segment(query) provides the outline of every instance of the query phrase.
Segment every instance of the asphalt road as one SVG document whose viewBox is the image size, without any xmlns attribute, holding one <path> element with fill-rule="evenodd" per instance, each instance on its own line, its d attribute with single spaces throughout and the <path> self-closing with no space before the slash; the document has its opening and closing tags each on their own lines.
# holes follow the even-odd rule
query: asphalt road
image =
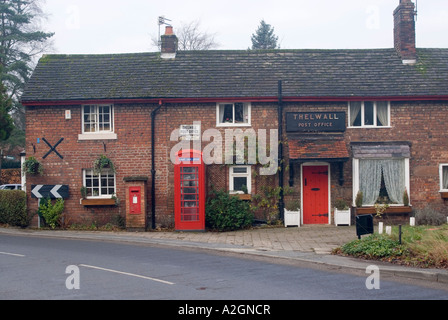
<svg viewBox="0 0 448 320">
<path fill-rule="evenodd" d="M 364 275 L 343 273 L 336 271 L 304 267 L 292 264 L 282 264 L 261 259 L 249 259 L 227 254 L 216 254 L 211 252 L 169 248 L 139 244 L 125 244 L 114 242 L 75 240 L 20 236 L 0 235 L 0 300 L 20 300 L 24 299 L 39 300 L 103 300 L 107 299 L 122 300 L 267 300 L 402 300 L 419 299 L 448 300 L 448 291 L 392 281 L 378 277 L 379 288 L 368 289 L 366 284 L 369 274 Z"/>
</svg>

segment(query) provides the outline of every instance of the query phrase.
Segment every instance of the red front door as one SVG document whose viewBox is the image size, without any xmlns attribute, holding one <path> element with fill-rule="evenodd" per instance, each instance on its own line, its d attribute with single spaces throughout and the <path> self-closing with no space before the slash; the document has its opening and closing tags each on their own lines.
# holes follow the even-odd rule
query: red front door
<svg viewBox="0 0 448 320">
<path fill-rule="evenodd" d="M 328 196 L 328 166 L 303 166 L 303 224 L 328 224 L 329 215 Z"/>
</svg>

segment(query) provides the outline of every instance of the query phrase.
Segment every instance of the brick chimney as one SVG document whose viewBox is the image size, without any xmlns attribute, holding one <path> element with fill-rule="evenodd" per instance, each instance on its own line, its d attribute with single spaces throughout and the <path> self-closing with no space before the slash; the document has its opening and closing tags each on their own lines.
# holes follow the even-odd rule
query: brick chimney
<svg viewBox="0 0 448 320">
<path fill-rule="evenodd" d="M 415 64 L 417 60 L 416 47 L 415 18 L 415 4 L 410 0 L 400 0 L 400 3 L 393 13 L 394 17 L 394 47 L 404 64 Z"/>
<path fill-rule="evenodd" d="M 173 27 L 171 26 L 166 26 L 165 33 L 165 34 L 161 36 L 161 57 L 164 59 L 173 59 L 175 58 L 178 46 L 178 39 L 174 33 L 173 31 Z"/>
</svg>

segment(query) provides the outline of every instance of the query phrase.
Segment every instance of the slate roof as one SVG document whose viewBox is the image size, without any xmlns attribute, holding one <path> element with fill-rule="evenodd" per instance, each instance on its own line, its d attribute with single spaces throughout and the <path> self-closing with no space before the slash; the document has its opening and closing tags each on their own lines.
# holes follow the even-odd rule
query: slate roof
<svg viewBox="0 0 448 320">
<path fill-rule="evenodd" d="M 159 53 L 114 54 L 104 55 L 45 55 L 39 62 L 22 97 L 22 102 L 34 102 L 66 100 L 164 98 L 176 98 L 277 97 L 277 80 L 283 80 L 283 96 L 300 98 L 313 97 L 327 98 L 332 97 L 373 97 L 448 96 L 448 49 L 417 49 L 419 61 L 415 66 L 404 65 L 394 49 L 369 49 L 351 50 L 273 50 L 269 51 L 237 50 L 188 51 L 178 52 L 176 58 L 171 60 L 161 59 Z"/>
</svg>

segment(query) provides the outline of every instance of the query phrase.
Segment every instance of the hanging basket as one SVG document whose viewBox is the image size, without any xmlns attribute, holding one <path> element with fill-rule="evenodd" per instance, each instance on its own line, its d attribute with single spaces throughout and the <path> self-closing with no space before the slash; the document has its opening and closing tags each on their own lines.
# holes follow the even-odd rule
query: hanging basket
<svg viewBox="0 0 448 320">
<path fill-rule="evenodd" d="M 43 168 L 42 164 L 34 157 L 32 156 L 28 158 L 27 158 L 23 164 L 22 169 L 23 174 L 31 174 L 33 175 L 38 174 L 42 175 L 43 173 Z"/>
<path fill-rule="evenodd" d="M 96 159 L 95 160 L 93 164 L 93 170 L 94 174 L 100 175 L 104 169 L 108 169 L 112 171 L 114 173 L 116 172 L 115 169 L 113 162 L 106 156 L 105 155 L 101 155 Z"/>
</svg>

